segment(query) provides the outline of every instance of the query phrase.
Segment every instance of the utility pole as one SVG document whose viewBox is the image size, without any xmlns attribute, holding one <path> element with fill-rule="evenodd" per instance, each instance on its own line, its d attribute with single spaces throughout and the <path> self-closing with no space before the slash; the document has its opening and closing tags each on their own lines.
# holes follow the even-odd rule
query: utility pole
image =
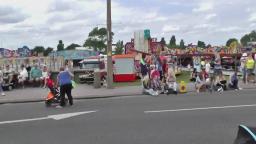
<svg viewBox="0 0 256 144">
<path fill-rule="evenodd" d="M 107 0 L 107 87 L 108 89 L 112 89 L 113 87 L 113 70 L 112 53 L 112 32 L 111 11 L 111 0 Z"/>
</svg>

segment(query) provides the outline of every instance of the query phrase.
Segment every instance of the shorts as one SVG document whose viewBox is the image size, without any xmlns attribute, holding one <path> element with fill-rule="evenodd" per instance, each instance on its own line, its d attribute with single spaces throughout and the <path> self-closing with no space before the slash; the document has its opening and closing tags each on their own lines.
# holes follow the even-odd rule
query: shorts
<svg viewBox="0 0 256 144">
<path fill-rule="evenodd" d="M 247 75 L 252 75 L 254 71 L 254 69 L 247 69 Z"/>
<path fill-rule="evenodd" d="M 223 75 L 222 74 L 222 70 L 220 69 L 215 69 L 214 71 L 214 75 L 217 76 Z"/>
</svg>

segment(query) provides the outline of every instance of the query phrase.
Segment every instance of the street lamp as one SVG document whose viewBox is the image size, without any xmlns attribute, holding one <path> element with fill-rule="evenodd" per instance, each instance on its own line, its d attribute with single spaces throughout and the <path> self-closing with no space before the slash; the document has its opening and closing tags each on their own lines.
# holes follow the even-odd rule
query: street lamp
<svg viewBox="0 0 256 144">
<path fill-rule="evenodd" d="M 107 87 L 108 89 L 112 89 L 113 87 L 113 70 L 112 53 L 112 32 L 111 15 L 111 0 L 107 0 Z"/>
</svg>

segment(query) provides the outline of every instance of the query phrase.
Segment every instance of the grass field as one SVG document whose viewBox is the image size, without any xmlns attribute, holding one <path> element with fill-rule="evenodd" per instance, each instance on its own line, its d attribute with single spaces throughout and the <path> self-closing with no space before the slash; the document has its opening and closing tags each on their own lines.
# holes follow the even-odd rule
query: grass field
<svg viewBox="0 0 256 144">
<path fill-rule="evenodd" d="M 176 76 L 178 84 L 179 83 L 182 81 L 186 82 L 184 83 L 189 83 L 190 82 L 190 78 L 191 72 L 190 72 L 185 71 L 181 72 L 181 74 Z"/>
</svg>

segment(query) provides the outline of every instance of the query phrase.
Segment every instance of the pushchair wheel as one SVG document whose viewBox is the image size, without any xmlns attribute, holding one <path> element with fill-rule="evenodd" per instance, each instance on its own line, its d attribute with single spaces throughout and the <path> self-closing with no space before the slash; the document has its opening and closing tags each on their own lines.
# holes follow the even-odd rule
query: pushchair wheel
<svg viewBox="0 0 256 144">
<path fill-rule="evenodd" d="M 13 89 L 12 85 L 9 85 L 8 88 L 9 92 L 10 91 Z"/>
<path fill-rule="evenodd" d="M 46 102 L 45 100 L 45 105 L 46 107 L 50 107 L 52 103 L 50 102 L 52 101 L 47 100 Z"/>
</svg>

